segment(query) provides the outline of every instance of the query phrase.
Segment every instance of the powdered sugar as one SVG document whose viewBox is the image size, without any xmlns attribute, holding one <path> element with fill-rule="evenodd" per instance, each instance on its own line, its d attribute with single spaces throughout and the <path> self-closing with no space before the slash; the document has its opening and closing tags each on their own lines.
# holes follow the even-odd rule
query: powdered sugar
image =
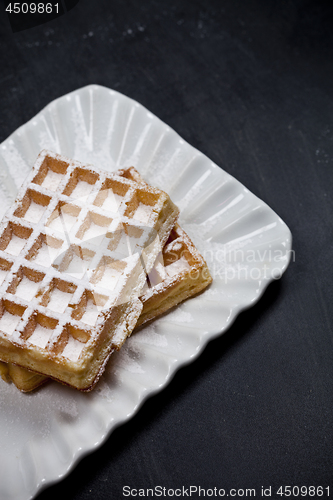
<svg viewBox="0 0 333 500">
<path fill-rule="evenodd" d="M 110 291 L 115 289 L 119 280 L 121 276 L 121 273 L 112 267 L 106 267 L 101 280 L 98 282 L 99 286 L 100 286 Z"/>
<path fill-rule="evenodd" d="M 47 306 L 50 310 L 57 312 L 64 313 L 73 294 L 64 292 L 55 287 L 53 289 L 51 293 L 50 300 Z"/>
<path fill-rule="evenodd" d="M 58 186 L 61 181 L 63 177 L 62 174 L 60 174 L 49 169 L 42 183 L 42 186 L 52 191 L 56 191 L 58 187 Z"/>
<path fill-rule="evenodd" d="M 10 313 L 7 311 L 5 311 L 0 319 L 0 330 L 10 335 L 13 333 L 18 324 L 20 320 L 20 316 L 14 315 Z"/>
<path fill-rule="evenodd" d="M 29 337 L 28 341 L 29 343 L 42 348 L 45 348 L 51 336 L 52 332 L 52 330 L 47 328 L 42 327 L 41 325 L 37 324 L 35 329 L 31 336 Z"/>
<path fill-rule="evenodd" d="M 1 269 L 0 270 L 0 285 L 2 284 L 6 277 L 8 273 L 8 271 Z"/>
<path fill-rule="evenodd" d="M 26 243 L 26 240 L 17 236 L 13 234 L 9 243 L 5 250 L 8 253 L 15 256 L 19 255 Z"/>
<path fill-rule="evenodd" d="M 63 356 L 73 361 L 77 361 L 81 353 L 84 346 L 84 343 L 81 342 L 75 339 L 71 336 L 70 336 L 67 343 L 65 348 L 62 353 Z"/>
<path fill-rule="evenodd" d="M 101 308 L 94 304 L 94 302 L 90 299 L 87 304 L 85 311 L 81 319 L 81 321 L 89 325 L 94 326 Z"/>
<path fill-rule="evenodd" d="M 187 260 L 186 260 L 184 256 L 181 257 L 181 258 L 167 266 L 166 269 L 167 274 L 171 277 L 183 271 L 189 270 L 191 269 L 189 264 Z"/>
<path fill-rule="evenodd" d="M 114 193 L 112 189 L 111 189 L 110 189 L 104 191 L 107 191 L 107 195 L 102 205 L 102 207 L 106 210 L 113 212 L 117 212 L 118 209 L 123 197 L 115 193 Z"/>
<path fill-rule="evenodd" d="M 39 287 L 39 283 L 28 279 L 28 278 L 24 276 L 18 285 L 14 294 L 21 298 L 25 299 L 30 300 L 35 296 L 37 292 Z"/>
<path fill-rule="evenodd" d="M 54 218 L 48 223 L 48 227 L 53 230 L 63 233 L 69 232 L 75 223 L 77 219 L 76 217 L 70 214 L 63 211 L 62 212 L 62 213 L 58 215 L 58 216 Z"/>
<path fill-rule="evenodd" d="M 74 198 L 79 198 L 82 200 L 88 199 L 87 198 L 93 189 L 93 185 L 90 184 L 86 182 L 80 180 L 70 195 Z"/>
<path fill-rule="evenodd" d="M 137 347 L 143 343 L 156 347 L 165 348 L 168 344 L 168 340 L 166 336 L 160 333 L 157 333 L 155 329 L 155 325 L 148 325 L 143 329 L 135 335 L 133 335 L 130 339 L 131 346 L 135 346 Z"/>
<path fill-rule="evenodd" d="M 35 223 L 39 222 L 45 211 L 46 207 L 44 206 L 31 201 L 30 205 L 24 216 L 24 219 L 30 222 L 34 222 Z"/>
<path fill-rule="evenodd" d="M 144 373 L 144 371 L 141 365 L 138 361 L 134 359 L 134 353 L 128 350 L 127 345 L 125 348 L 123 347 L 119 354 L 117 358 L 116 365 L 117 368 L 120 368 L 126 371 L 137 374 Z"/>
<path fill-rule="evenodd" d="M 53 264 L 57 257 L 59 253 L 59 248 L 52 247 L 51 245 L 48 245 L 44 242 L 38 250 L 37 255 L 33 258 L 36 263 L 48 268 Z"/>
<path fill-rule="evenodd" d="M 192 323 L 194 320 L 193 316 L 188 312 L 181 310 L 181 308 L 179 308 L 175 310 L 170 312 L 168 316 L 168 320 L 170 321 L 170 320 L 178 323 Z"/>
<path fill-rule="evenodd" d="M 140 203 L 137 208 L 133 216 L 134 219 L 138 220 L 143 223 L 147 223 L 150 217 L 151 211 L 152 213 L 152 208 L 151 206 Z"/>
</svg>

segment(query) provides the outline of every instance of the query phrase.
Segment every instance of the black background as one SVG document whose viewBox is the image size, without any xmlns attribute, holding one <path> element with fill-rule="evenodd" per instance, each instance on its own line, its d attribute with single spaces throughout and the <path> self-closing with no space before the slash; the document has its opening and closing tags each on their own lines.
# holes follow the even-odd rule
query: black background
<svg viewBox="0 0 333 500">
<path fill-rule="evenodd" d="M 165 390 L 148 400 L 133 419 L 116 430 L 100 449 L 82 460 L 69 476 L 41 493 L 37 499 L 46 500 L 51 493 L 65 500 L 122 498 L 122 487 L 149 488 L 160 485 L 170 488 L 193 485 L 209 488 L 256 488 L 285 485 L 320 485 L 332 487 L 333 453 L 332 425 L 333 405 L 332 259 L 333 115 L 333 2 L 314 1 L 240 0 L 151 0 L 147 1 L 121 0 L 80 0 L 77 6 L 60 18 L 35 28 L 13 34 L 4 11 L 0 16 L 0 142 L 54 99 L 87 84 L 96 83 L 115 89 L 138 101 L 172 127 L 186 140 L 239 180 L 274 209 L 292 230 L 295 258 L 281 281 L 271 284 L 258 304 L 241 314 L 227 333 L 209 344 L 198 360 L 179 371 Z"/>
</svg>

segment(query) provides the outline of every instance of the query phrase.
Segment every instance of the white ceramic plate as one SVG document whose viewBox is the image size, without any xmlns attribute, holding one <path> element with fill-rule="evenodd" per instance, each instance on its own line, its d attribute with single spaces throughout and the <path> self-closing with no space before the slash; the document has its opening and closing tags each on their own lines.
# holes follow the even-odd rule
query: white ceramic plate
<svg viewBox="0 0 333 500">
<path fill-rule="evenodd" d="M 240 311 L 256 302 L 269 282 L 281 276 L 288 266 L 291 250 L 291 233 L 282 220 L 266 205 L 236 180 L 183 140 L 171 129 L 138 103 L 119 93 L 93 84 L 78 90 L 51 103 L 34 118 L 16 131 L 0 146 L 1 216 L 15 197 L 17 190 L 41 149 L 47 148 L 75 159 L 109 170 L 134 165 L 148 182 L 167 191 L 181 210 L 181 224 L 205 256 L 214 279 L 213 285 L 201 295 L 186 302 L 131 337 L 121 351 L 113 356 L 101 381 L 91 394 L 82 394 L 53 382 L 31 395 L 22 394 L 13 386 L 0 382 L 1 423 L 0 428 L 0 499 L 5 500 L 26 500 L 32 498 L 42 487 L 62 478 L 84 454 L 99 446 L 116 426 L 133 416 L 145 399 L 165 386 L 178 368 L 196 357 L 208 341 L 226 330 Z"/>
</svg>

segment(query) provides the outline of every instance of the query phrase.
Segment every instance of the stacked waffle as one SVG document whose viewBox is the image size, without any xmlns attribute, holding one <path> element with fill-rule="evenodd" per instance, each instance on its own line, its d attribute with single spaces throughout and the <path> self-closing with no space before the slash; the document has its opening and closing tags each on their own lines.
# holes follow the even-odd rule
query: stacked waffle
<svg viewBox="0 0 333 500">
<path fill-rule="evenodd" d="M 178 210 L 166 193 L 145 183 L 134 168 L 119 171 L 111 174 L 43 150 L 22 187 L 12 208 L 5 216 L 0 225 L 0 371 L 5 379 L 11 379 L 20 390 L 29 391 L 37 387 L 49 377 L 83 391 L 90 391 L 99 379 L 112 352 L 119 349 L 135 327 L 141 325 L 205 288 L 212 281 L 206 263 L 186 234 L 177 224 Z"/>
</svg>

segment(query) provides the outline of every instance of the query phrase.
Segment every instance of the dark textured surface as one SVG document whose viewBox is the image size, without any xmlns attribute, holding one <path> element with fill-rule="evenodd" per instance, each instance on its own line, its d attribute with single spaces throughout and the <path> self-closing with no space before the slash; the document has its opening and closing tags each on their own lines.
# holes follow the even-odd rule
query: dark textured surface
<svg viewBox="0 0 333 500">
<path fill-rule="evenodd" d="M 0 142 L 53 99 L 89 83 L 96 83 L 114 88 L 140 102 L 172 127 L 185 139 L 233 175 L 273 208 L 290 227 L 294 238 L 295 259 L 281 281 L 273 283 L 256 306 L 242 314 L 224 336 L 210 343 L 197 361 L 179 371 L 166 389 L 146 402 L 137 415 L 129 422 L 117 429 L 99 450 L 83 459 L 66 479 L 42 492 L 38 498 L 44 500 L 52 493 L 59 498 L 74 500 L 122 498 L 122 487 L 149 488 L 159 485 L 169 488 L 196 485 L 206 488 L 257 488 L 258 497 L 262 486 L 307 485 L 333 486 L 333 434 L 332 430 L 333 402 L 332 262 L 333 112 L 333 8 L 331 2 L 258 0 L 192 1 L 160 0 L 138 1 L 81 0 L 71 12 L 47 24 L 12 35 L 6 15 L 0 15 Z"/>
</svg>

